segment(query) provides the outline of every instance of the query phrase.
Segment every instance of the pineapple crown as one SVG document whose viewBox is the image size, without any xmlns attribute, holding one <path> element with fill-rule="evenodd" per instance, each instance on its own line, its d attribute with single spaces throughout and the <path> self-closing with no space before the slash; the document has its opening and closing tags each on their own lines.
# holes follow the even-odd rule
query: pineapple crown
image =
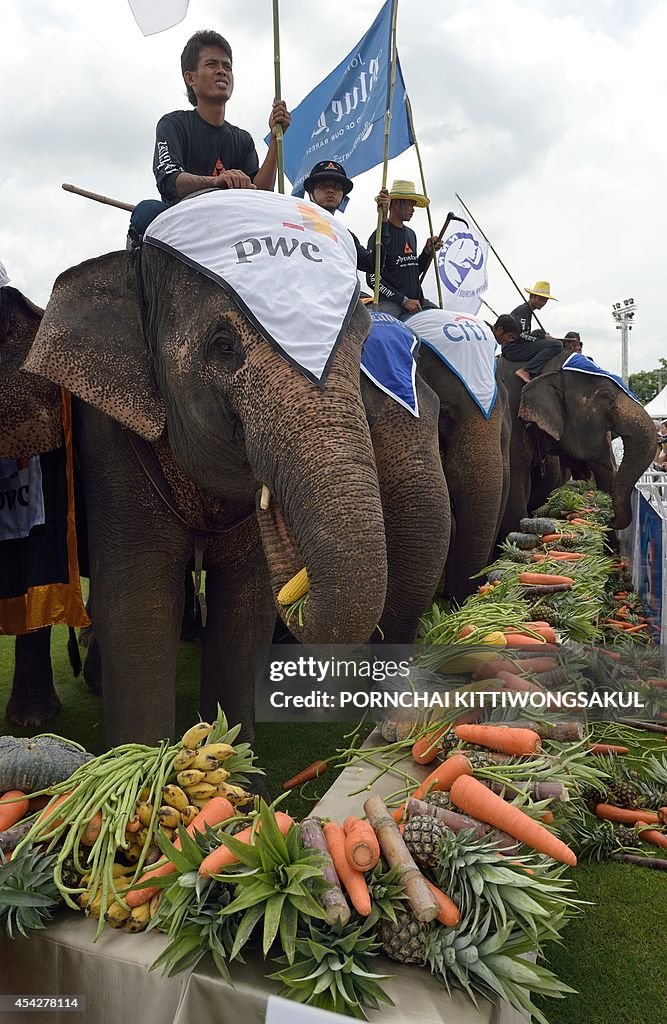
<svg viewBox="0 0 667 1024">
<path fill-rule="evenodd" d="M 53 873 L 56 855 L 45 855 L 37 848 L 28 848 L 15 855 L 9 863 L 0 850 L 0 926 L 4 925 L 7 935 L 13 939 L 17 933 L 27 937 L 28 930 L 42 928 L 51 919 L 53 910 L 60 901 L 60 894 L 54 880 Z"/>
</svg>

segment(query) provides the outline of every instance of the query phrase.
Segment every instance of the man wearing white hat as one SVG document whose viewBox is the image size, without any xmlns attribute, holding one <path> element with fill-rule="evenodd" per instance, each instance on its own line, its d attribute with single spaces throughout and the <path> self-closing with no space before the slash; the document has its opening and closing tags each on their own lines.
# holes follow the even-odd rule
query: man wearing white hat
<svg viewBox="0 0 667 1024">
<path fill-rule="evenodd" d="M 426 208 L 429 204 L 428 198 L 417 192 L 413 181 L 395 180 L 389 193 L 390 202 L 388 226 L 389 230 L 389 240 L 384 253 L 379 292 L 380 298 L 378 309 L 403 320 L 423 309 L 435 308 L 434 304 L 424 297 L 420 284 L 420 276 L 428 267 L 435 251 L 441 248 L 442 240 L 430 236 L 421 254 L 417 255 L 417 242 L 415 232 L 404 223 L 411 219 L 415 208 Z M 369 287 L 374 288 L 375 276 L 372 271 L 366 276 Z M 374 245 L 374 235 L 369 239 L 368 248 Z"/>
<path fill-rule="evenodd" d="M 521 323 L 522 331 L 520 337 L 504 346 L 501 354 L 510 361 L 521 363 L 521 368 L 516 370 L 516 375 L 526 382 L 539 374 L 547 361 L 563 351 L 562 342 L 547 335 L 540 329 L 531 332 L 532 312 L 543 308 L 549 300 L 558 301 L 551 293 L 549 281 L 537 281 L 534 287 L 524 289 L 529 296 L 528 301 L 515 308 L 511 314 Z"/>
</svg>

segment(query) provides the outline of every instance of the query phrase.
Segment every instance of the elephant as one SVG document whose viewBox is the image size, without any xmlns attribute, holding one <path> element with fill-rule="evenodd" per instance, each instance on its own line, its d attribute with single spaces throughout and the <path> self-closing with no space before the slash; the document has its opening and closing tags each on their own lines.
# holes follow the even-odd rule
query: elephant
<svg viewBox="0 0 667 1024">
<path fill-rule="evenodd" d="M 292 625 L 300 640 L 325 644 L 365 642 L 381 619 L 387 586 L 387 560 L 381 500 L 371 438 L 360 394 L 359 365 L 361 344 L 368 330 L 368 314 L 358 304 L 337 348 L 325 386 L 320 389 L 273 350 L 223 288 L 162 249 L 150 245 L 138 251 L 111 253 L 68 270 L 58 278 L 24 369 L 65 387 L 82 400 L 75 404 L 76 447 L 87 504 L 93 621 L 101 649 L 105 738 L 111 746 L 131 739 L 151 743 L 174 733 L 175 655 L 183 606 L 183 573 L 195 546 L 206 570 L 207 627 L 203 641 L 200 712 L 213 717 L 218 702 L 251 740 L 253 727 L 253 662 L 256 646 L 270 643 L 279 589 L 305 564 L 311 588 L 302 627 Z M 258 496 L 260 482 L 272 495 L 268 510 Z M 141 305 L 137 287 L 138 259 L 143 282 Z"/>
<path fill-rule="evenodd" d="M 418 371 L 440 399 L 439 439 L 452 510 L 452 536 L 445 571 L 445 590 L 460 603 L 476 589 L 476 582 L 470 579 L 489 562 L 502 517 L 509 487 L 509 414 L 506 388 L 499 381 L 497 398 L 489 417 L 485 418 L 461 380 L 431 348 L 422 343 L 418 357 Z"/>
<path fill-rule="evenodd" d="M 501 540 L 511 531 L 517 529 L 519 521 L 535 508 L 561 479 L 561 457 L 588 464 L 598 484 L 611 494 L 614 513 L 614 529 L 624 529 L 631 521 L 631 495 L 636 481 L 652 460 L 655 448 L 654 427 L 648 414 L 609 377 L 565 370 L 561 366 L 570 353 L 562 353 L 549 360 L 540 375 L 525 385 L 515 374 L 515 365 L 501 356 L 497 361 L 497 374 L 507 388 L 512 425 L 510 449 L 510 489 L 499 535 Z M 610 437 L 622 436 L 625 454 L 618 470 L 614 470 L 610 449 Z M 546 470 L 537 490 L 535 484 L 536 472 L 546 453 Z M 526 424 L 533 424 L 540 430 L 527 429 Z M 540 451 L 536 451 L 536 436 Z"/>
<path fill-rule="evenodd" d="M 61 447 L 63 440 L 59 387 L 45 380 L 23 372 L 20 368 L 33 342 L 44 311 L 15 288 L 6 285 L 0 289 L 0 458 L 21 458 L 50 452 Z M 24 726 L 38 726 L 58 715 L 61 705 L 54 683 L 50 655 L 51 627 L 47 627 L 16 636 L 14 670 L 11 693 L 6 709 L 6 716 L 10 722 Z M 68 647 L 74 675 L 80 670 L 71 636 Z"/>
</svg>

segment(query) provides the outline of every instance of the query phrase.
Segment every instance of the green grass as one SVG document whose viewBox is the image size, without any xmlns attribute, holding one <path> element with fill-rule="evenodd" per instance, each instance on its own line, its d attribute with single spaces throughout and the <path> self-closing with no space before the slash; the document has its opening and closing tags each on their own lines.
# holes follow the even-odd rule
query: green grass
<svg viewBox="0 0 667 1024">
<path fill-rule="evenodd" d="M 662 1024 L 667 1021 L 667 973 L 664 968 L 667 894 L 667 874 L 617 864 L 582 865 L 575 870 L 580 898 L 594 903 L 564 931 L 562 946 L 549 945 L 546 950 L 550 965 L 558 977 L 578 990 L 578 995 L 543 1004 L 551 1024 Z M 282 792 L 281 783 L 313 761 L 331 756 L 337 747 L 348 746 L 349 724 L 316 725 L 312 724 L 259 724 L 255 747 L 261 765 L 267 773 L 267 784 L 273 799 Z M 57 626 L 52 642 L 54 676 L 63 706 L 60 716 L 39 731 L 53 731 L 77 741 L 96 754 L 102 750 L 101 701 L 91 694 L 82 678 L 73 680 L 65 648 L 67 631 Z M 178 660 L 177 728 L 180 734 L 196 720 L 200 644 L 182 643 Z M 12 728 L 3 716 L 11 685 L 14 639 L 0 636 L 0 734 L 30 735 L 31 731 Z M 302 817 L 313 807 L 313 798 L 321 796 L 336 778 L 331 772 L 305 786 L 305 794 L 293 793 L 284 805 L 295 817 Z M 647 738 L 636 750 L 660 747 L 654 737 Z"/>
</svg>

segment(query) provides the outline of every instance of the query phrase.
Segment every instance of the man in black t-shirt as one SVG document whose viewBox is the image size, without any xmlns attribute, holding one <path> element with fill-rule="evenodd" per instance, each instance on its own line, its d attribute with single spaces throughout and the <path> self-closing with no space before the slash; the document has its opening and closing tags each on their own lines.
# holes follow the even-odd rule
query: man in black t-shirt
<svg viewBox="0 0 667 1024">
<path fill-rule="evenodd" d="M 320 161 L 313 168 L 304 182 L 304 188 L 313 203 L 333 214 L 337 211 L 342 201 L 353 190 L 353 183 L 346 175 L 342 165 L 334 161 Z M 363 247 L 354 233 L 349 231 L 354 242 L 357 255 L 357 269 L 367 273 L 375 269 L 375 235 L 372 236 L 372 242 L 367 249 Z M 389 239 L 388 225 L 389 195 L 384 188 L 376 198 L 377 205 L 382 208 L 382 231 L 381 238 L 382 254 L 385 250 Z"/>
<path fill-rule="evenodd" d="M 131 216 L 130 237 L 134 242 L 140 238 L 148 225 L 159 213 L 185 196 L 203 189 L 216 187 L 273 190 L 277 166 L 277 150 L 276 135 L 279 124 L 285 132 L 291 121 L 283 100 L 274 101 L 269 119 L 271 140 L 266 158 L 260 168 L 254 143 L 249 133 L 226 121 L 226 105 L 232 94 L 234 84 L 231 46 L 218 32 L 200 31 L 190 38 L 181 55 L 181 67 L 188 98 L 195 110 L 175 111 L 163 116 L 157 124 L 153 169 L 162 201 L 146 200 L 138 204 Z"/>
<path fill-rule="evenodd" d="M 441 248 L 442 240 L 435 237 L 429 238 L 421 254 L 417 255 L 417 244 L 415 232 L 404 223 L 412 218 L 415 207 L 426 208 L 430 201 L 424 196 L 416 192 L 414 183 L 409 181 L 395 181 L 389 193 L 391 199 L 388 224 L 389 238 L 383 257 L 383 264 L 381 273 L 379 311 L 390 313 L 399 319 L 404 320 L 422 309 L 435 308 L 434 304 L 424 297 L 420 284 L 420 275 L 428 268 L 434 252 Z M 366 275 L 369 287 L 374 288 L 375 274 L 371 272 Z M 370 236 L 369 249 L 374 240 L 374 236 Z"/>
<path fill-rule="evenodd" d="M 520 322 L 522 332 L 519 338 L 503 347 L 502 355 L 511 361 L 520 363 L 521 367 L 515 371 L 516 375 L 525 382 L 540 374 L 544 365 L 553 357 L 563 351 L 562 341 L 553 338 L 541 329 L 531 330 L 532 317 L 534 312 L 543 308 L 549 300 L 557 301 L 550 291 L 549 281 L 538 281 L 533 288 L 524 288 L 529 297 L 528 301 L 517 307 L 510 314 Z"/>
</svg>

